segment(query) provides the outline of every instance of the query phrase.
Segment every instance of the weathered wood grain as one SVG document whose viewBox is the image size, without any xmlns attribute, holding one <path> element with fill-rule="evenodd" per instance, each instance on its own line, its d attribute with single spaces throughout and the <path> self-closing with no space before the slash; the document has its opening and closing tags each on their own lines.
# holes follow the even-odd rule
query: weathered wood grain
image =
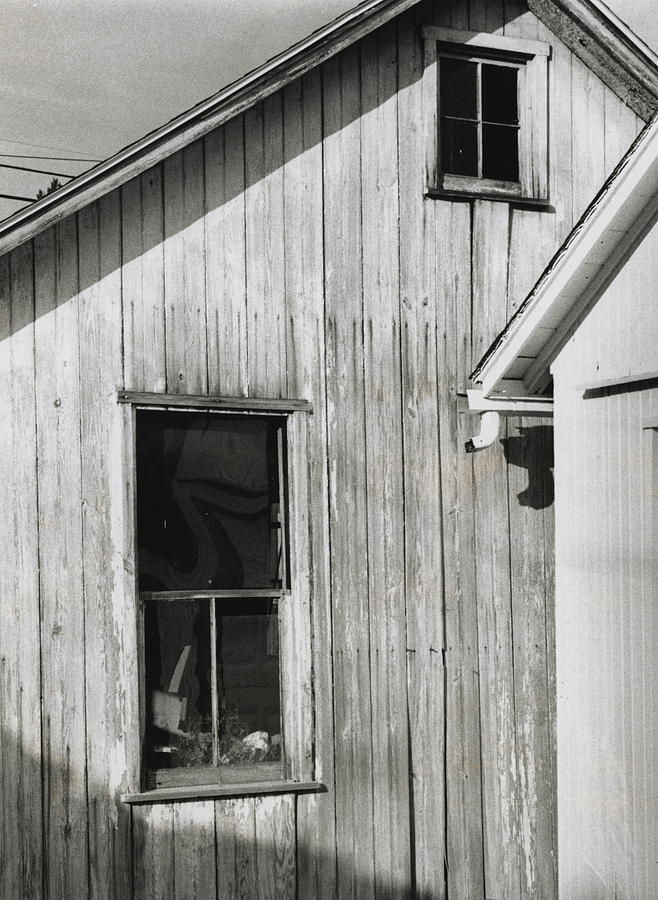
<svg viewBox="0 0 658 900">
<path fill-rule="evenodd" d="M 361 221 L 359 48 L 349 50 L 323 68 L 324 81 L 325 291 L 326 308 L 328 449 L 333 610 L 336 783 L 338 894 L 342 899 L 374 897 L 372 765 L 368 583 L 367 514 L 363 365 L 363 322 L 361 248 Z"/>
<path fill-rule="evenodd" d="M 552 585 L 546 577 L 546 556 L 552 556 L 552 536 L 545 533 L 544 507 L 552 502 L 553 494 L 548 467 L 550 460 L 549 438 L 543 433 L 551 428 L 551 420 L 521 419 L 508 429 L 507 448 L 509 491 L 510 540 L 515 550 L 510 556 L 512 608 L 514 687 L 520 811 L 520 841 L 525 861 L 522 867 L 522 896 L 555 896 L 557 890 L 554 845 L 556 834 L 553 729 L 549 654 L 553 651 L 546 624 L 550 619 L 554 596 L 546 591 Z"/>
<path fill-rule="evenodd" d="M 315 777 L 330 788 L 325 794 L 300 796 L 297 801 L 297 859 L 299 896 L 315 896 L 320 900 L 334 897 L 336 888 L 335 840 L 334 749 L 331 632 L 332 626 L 330 584 L 326 412 L 326 381 L 324 295 L 321 72 L 317 71 L 290 86 L 284 94 L 284 224 L 287 321 L 288 396 L 312 398 L 314 413 L 306 422 L 307 436 L 308 495 L 301 501 L 307 505 L 310 531 L 309 555 L 295 564 L 306 566 L 310 575 L 313 670 Z"/>
<path fill-rule="evenodd" d="M 521 896 L 520 880 L 518 790 L 515 732 L 514 686 L 509 559 L 510 547 L 507 502 L 507 474 L 502 449 L 499 444 L 474 458 L 475 500 L 475 547 L 478 618 L 483 809 L 486 894 L 494 897 L 501 894 L 513 900 Z M 472 270 L 473 274 L 473 361 L 477 360 L 505 323 L 506 311 L 509 210 L 506 205 L 476 201 L 474 205 Z"/>
<path fill-rule="evenodd" d="M 131 887 L 130 815 L 120 798 L 122 792 L 139 785 L 139 761 L 126 755 L 135 744 L 126 738 L 138 723 L 136 656 L 134 611 L 132 618 L 125 613 L 135 605 L 132 595 L 124 605 L 124 584 L 118 559 L 123 553 L 123 506 L 124 456 L 116 450 L 122 446 L 122 413 L 116 401 L 116 385 L 122 378 L 121 334 L 121 225 L 118 193 L 113 193 L 80 212 L 78 219 L 79 272 L 80 284 L 78 327 L 81 371 L 80 394 L 81 482 L 83 515 L 82 556 L 85 602 L 85 665 L 87 748 L 87 784 L 90 815 L 90 897 L 130 895 Z"/>
<path fill-rule="evenodd" d="M 44 777 L 44 823 L 46 886 L 48 897 L 84 896 L 88 889 L 88 830 L 85 731 L 85 618 L 83 583 L 81 567 L 82 551 L 80 441 L 80 380 L 78 334 L 78 269 L 76 223 L 73 217 L 35 239 L 36 376 L 40 567 L 42 674 L 42 734 Z"/>
<path fill-rule="evenodd" d="M 171 393 L 206 393 L 208 384 L 206 334 L 204 215 L 205 208 L 204 189 L 203 142 L 198 141 L 166 160 L 164 164 L 164 268 L 167 390 Z"/>
<path fill-rule="evenodd" d="M 0 534 L 4 550 L 0 564 L 0 594 L 3 598 L 2 625 L 0 632 L 0 894 L 7 897 L 28 898 L 41 895 L 43 881 L 40 681 L 40 651 L 36 459 L 33 246 L 29 243 L 0 259 L 0 381 L 2 398 L 2 425 L 0 429 L 0 454 L 13 478 L 2 478 Z"/>
<path fill-rule="evenodd" d="M 257 854 L 257 900 L 296 900 L 297 895 L 296 882 L 296 859 L 295 798 L 289 795 L 255 798 L 254 807 Z"/>
<path fill-rule="evenodd" d="M 248 396 L 245 221 L 244 121 L 241 116 L 210 134 L 205 141 L 205 183 L 206 205 L 205 233 L 207 329 L 209 392 L 229 396 Z"/>
<path fill-rule="evenodd" d="M 385 27 L 361 43 L 361 174 L 364 346 L 365 440 L 370 638 L 370 665 L 371 671 L 375 889 L 378 897 L 402 898 L 411 895 L 408 734 L 406 676 L 406 654 L 399 652 L 405 641 L 403 452 L 400 413 L 401 388 L 398 227 L 397 38 L 395 27 Z"/>
<path fill-rule="evenodd" d="M 435 246 L 435 202 L 424 200 L 422 113 L 424 98 L 421 79 L 424 56 L 411 23 L 400 26 L 398 60 L 399 208 L 400 219 L 399 288 L 401 343 L 401 418 L 404 453 L 404 556 L 410 771 L 411 779 L 410 808 L 413 824 L 412 850 L 415 878 L 409 881 L 419 897 L 445 897 L 444 830 L 445 815 L 444 770 L 444 711 L 442 543 L 438 510 L 441 500 L 438 406 L 442 386 L 437 374 L 437 332 Z"/>
<path fill-rule="evenodd" d="M 251 799 L 227 800 L 216 802 L 217 879 L 219 898 L 225 897 L 237 900 L 251 900 L 258 897 L 257 884 L 256 855 L 255 800 Z"/>
<path fill-rule="evenodd" d="M 121 190 L 121 264 L 121 286 L 123 302 L 124 386 L 134 390 L 164 391 L 166 387 L 165 358 L 164 255 L 164 231 L 162 189 L 162 167 L 157 166 L 123 186 Z"/>
<path fill-rule="evenodd" d="M 175 900 L 174 812 L 171 803 L 166 805 L 136 806 L 132 808 L 133 834 L 133 872 L 135 900 Z"/>
<path fill-rule="evenodd" d="M 250 393 L 254 396 L 280 397 L 285 394 L 286 370 L 284 251 L 282 223 L 283 219 L 283 135 L 281 94 L 277 94 L 245 113 L 245 169 L 246 259 L 248 363 Z"/>
<path fill-rule="evenodd" d="M 217 888 L 217 871 L 215 837 L 215 801 L 207 800 L 203 802 L 190 802 L 173 804 L 174 866 L 175 900 L 197 900 L 201 898 L 211 900 L 215 897 Z"/>
</svg>

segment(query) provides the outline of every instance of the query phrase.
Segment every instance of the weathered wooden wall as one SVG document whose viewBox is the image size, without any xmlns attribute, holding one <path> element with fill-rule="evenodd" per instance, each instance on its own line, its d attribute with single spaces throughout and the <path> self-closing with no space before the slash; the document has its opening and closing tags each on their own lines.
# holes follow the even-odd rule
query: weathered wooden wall
<svg viewBox="0 0 658 900">
<path fill-rule="evenodd" d="M 560 896 L 583 900 L 614 900 L 615 896 L 643 900 L 654 896 L 658 870 L 655 849 L 658 844 L 658 615 L 657 595 L 658 475 L 658 430 L 643 427 L 652 419 L 658 424 L 658 378 L 607 390 L 584 390 L 601 382 L 656 372 L 658 255 L 658 226 L 653 227 L 554 364 L 556 399 L 557 642 Z"/>
<path fill-rule="evenodd" d="M 2 803 L 0 894 L 7 897 L 175 898 L 216 896 L 253 898 L 546 898 L 555 896 L 554 682 L 550 428 L 533 420 L 514 425 L 499 446 L 473 459 L 462 452 L 473 422 L 456 410 L 470 370 L 638 130 L 638 120 L 518 3 L 470 1 L 416 9 L 135 180 L 1 260 L 2 484 Z M 128 808 L 117 798 L 138 784 L 136 635 L 131 502 L 130 421 L 115 402 L 117 389 L 310 399 L 314 406 L 307 435 L 316 721 L 316 774 L 329 788 L 325 794 Z M 436 74 L 424 64 L 418 24 L 432 22 L 551 41 L 551 211 L 536 212 L 485 201 L 455 203 L 425 199 L 423 114 L 433 102 Z"/>
</svg>

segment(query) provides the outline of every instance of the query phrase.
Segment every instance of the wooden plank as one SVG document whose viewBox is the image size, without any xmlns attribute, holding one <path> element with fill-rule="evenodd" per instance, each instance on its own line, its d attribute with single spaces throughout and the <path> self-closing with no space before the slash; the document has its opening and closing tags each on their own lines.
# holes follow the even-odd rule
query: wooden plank
<svg viewBox="0 0 658 900">
<path fill-rule="evenodd" d="M 279 601 L 282 721 L 284 740 L 284 774 L 288 779 L 308 781 L 313 777 L 313 699 L 311 628 L 310 616 L 311 586 L 309 567 L 310 550 L 308 497 L 309 491 L 307 460 L 307 416 L 290 417 L 287 425 L 288 445 L 288 497 L 291 592 Z"/>
<path fill-rule="evenodd" d="M 124 515 L 133 511 L 124 509 L 125 458 L 120 451 L 123 445 L 122 412 L 115 401 L 115 385 L 122 375 L 121 334 L 121 225 L 118 193 L 112 193 L 79 213 L 78 232 L 80 289 L 78 327 L 81 371 L 85 373 L 80 383 L 80 421 L 82 505 L 83 512 L 82 559 L 85 599 L 85 662 L 87 750 L 87 786 L 90 808 L 95 812 L 89 836 L 91 896 L 128 895 L 132 889 L 130 857 L 130 815 L 120 796 L 125 790 L 139 786 L 139 758 L 129 750 L 137 748 L 129 736 L 138 726 L 137 673 L 131 661 L 136 659 L 134 593 L 129 593 L 125 605 L 122 571 Z"/>
<path fill-rule="evenodd" d="M 374 871 L 370 673 L 366 474 L 364 456 L 365 437 L 363 369 L 363 326 L 361 256 L 360 112 L 358 50 L 350 49 L 323 69 L 326 311 L 328 450 L 332 568 L 336 757 L 336 800 L 338 872 L 338 895 L 343 898 L 374 896 Z"/>
<path fill-rule="evenodd" d="M 43 881 L 40 682 L 40 658 L 35 409 L 33 253 L 31 243 L 0 259 L 0 336 L 3 342 L 0 357 L 0 381 L 3 404 L 0 452 L 11 476 L 3 479 L 0 504 L 4 512 L 0 525 L 0 533 L 4 549 L 0 567 L 0 593 L 3 598 L 3 615 L 0 633 L 0 789 L 0 895 L 25 899 L 41 895 Z"/>
<path fill-rule="evenodd" d="M 553 554 L 552 535 L 545 533 L 544 511 L 554 500 L 549 466 L 553 459 L 547 453 L 552 435 L 551 420 L 521 419 L 513 423 L 505 446 L 508 465 L 510 526 L 514 688 L 517 751 L 519 771 L 520 839 L 526 862 L 522 869 L 522 896 L 556 896 L 557 876 L 554 851 L 556 835 L 553 729 L 549 654 L 553 643 L 547 633 L 547 622 L 551 621 L 553 598 L 547 591 L 546 559 Z"/>
<path fill-rule="evenodd" d="M 150 806 L 137 806 L 132 809 L 133 833 L 133 862 L 134 900 L 171 900 L 175 899 L 174 814 L 172 805 L 154 805 Z"/>
<path fill-rule="evenodd" d="M 604 182 L 604 87 L 597 77 L 576 58 L 572 57 L 572 216 L 575 223 Z"/>
<path fill-rule="evenodd" d="M 323 900 L 336 896 L 333 699 L 332 689 L 331 604 L 329 565 L 329 543 L 326 408 L 322 162 L 322 132 L 321 71 L 317 70 L 287 88 L 284 94 L 284 223 L 287 324 L 288 396 L 312 398 L 315 413 L 308 423 L 306 436 L 307 496 L 299 499 L 307 506 L 310 535 L 307 559 L 299 559 L 293 554 L 293 565 L 305 566 L 310 574 L 310 620 L 313 650 L 313 670 L 315 777 L 331 788 L 326 794 L 300 796 L 297 801 L 298 857 L 298 894 Z M 298 577 L 293 569 L 293 582 Z"/>
<path fill-rule="evenodd" d="M 555 247 L 559 247 L 566 238 L 573 225 L 573 213 L 571 197 L 572 183 L 572 116 L 564 114 L 564 108 L 571 108 L 572 86 L 572 77 L 571 73 L 572 55 L 560 40 L 554 39 L 552 44 L 551 75 L 549 79 L 549 125 L 550 147 L 549 173 L 550 183 L 549 188 L 551 201 L 555 211 Z M 543 37 L 550 34 L 543 24 L 539 35 Z"/>
<path fill-rule="evenodd" d="M 414 868 L 412 883 L 418 896 L 445 897 L 445 802 L 444 717 L 445 687 L 443 663 L 443 596 L 441 523 L 436 511 L 441 498 L 438 416 L 438 395 L 436 329 L 435 202 L 423 200 L 423 138 L 418 129 L 423 101 L 421 78 L 423 67 L 422 50 L 410 23 L 400 26 L 398 49 L 398 133 L 406 138 L 399 141 L 400 307 L 402 396 L 401 413 L 405 464 L 403 468 L 404 488 L 404 556 L 410 765 L 413 832 L 411 840 Z"/>
<path fill-rule="evenodd" d="M 404 898 L 411 893 L 408 733 L 406 677 L 406 656 L 399 651 L 405 644 L 403 445 L 400 417 L 401 390 L 398 220 L 397 36 L 394 27 L 386 27 L 361 42 L 361 159 L 365 422 L 368 564 L 372 717 L 375 890 L 378 897 Z"/>
<path fill-rule="evenodd" d="M 51 896 L 84 896 L 88 890 L 87 814 L 85 724 L 85 618 L 82 573 L 82 550 L 78 328 L 78 267 L 75 219 L 70 219 L 35 240 L 36 342 L 36 374 L 41 620 L 42 672 L 42 728 L 44 779 L 44 853 L 48 890 Z"/>
<path fill-rule="evenodd" d="M 471 209 L 466 205 L 442 203 L 437 210 L 436 237 L 438 347 L 439 421 L 442 521 L 444 544 L 446 727 L 446 745 L 447 897 L 485 897 L 482 807 L 477 595 L 475 563 L 474 512 L 474 487 L 472 461 L 463 451 L 472 423 L 470 417 L 459 416 L 456 393 L 466 386 L 471 366 Z"/>
<path fill-rule="evenodd" d="M 217 801 L 216 806 L 217 883 L 219 896 L 239 900 L 251 900 L 258 897 L 256 859 L 255 800 L 251 799 Z"/>
<path fill-rule="evenodd" d="M 520 897 L 519 823 L 514 708 L 514 695 L 509 558 L 510 546 L 507 501 L 507 474 L 501 446 L 494 446 L 485 454 L 476 454 L 473 462 L 475 482 L 475 548 L 478 618 L 479 657 L 485 870 L 485 892 L 492 897 L 502 895 L 512 899 Z M 505 322 L 506 308 L 509 211 L 505 205 L 476 201 L 474 205 L 473 240 L 473 360 L 477 360 Z"/>
<path fill-rule="evenodd" d="M 203 802 L 173 804 L 174 834 L 174 879 L 176 900 L 197 900 L 201 898 L 211 900 L 215 897 L 217 888 L 217 877 L 215 834 L 215 802 L 208 800 Z"/>
<path fill-rule="evenodd" d="M 206 293 L 208 336 L 209 393 L 243 396 L 248 396 L 245 219 L 244 120 L 241 116 L 209 134 L 205 142 L 206 232 L 205 237 L 206 269 Z"/>
<path fill-rule="evenodd" d="M 208 379 L 207 370 L 204 229 L 204 180 L 203 143 L 198 141 L 166 160 L 164 164 L 164 266 L 166 341 L 167 389 L 171 393 L 203 394 L 207 392 Z"/>
<path fill-rule="evenodd" d="M 425 141 L 425 189 L 437 186 L 439 182 L 439 145 L 438 122 L 438 66 L 436 41 L 430 39 L 423 42 L 424 54 L 423 58 L 424 62 L 422 72 L 422 100 L 421 113 L 422 131 Z"/>
<path fill-rule="evenodd" d="M 258 797 L 254 802 L 256 845 L 257 883 L 257 900 L 296 900 L 297 895 L 296 874 L 296 857 L 295 798 L 290 796 Z"/>
<path fill-rule="evenodd" d="M 130 391 L 119 391 L 117 395 L 118 401 L 144 407 L 153 406 L 164 408 L 174 408 L 191 409 L 196 408 L 232 411 L 252 412 L 260 414 L 278 414 L 299 411 L 312 412 L 312 407 L 308 400 L 300 399 L 255 399 L 239 397 L 223 397 L 200 395 L 177 395 L 173 394 Z"/>
<path fill-rule="evenodd" d="M 548 111 L 548 55 L 536 55 L 526 64 L 524 73 L 525 87 L 525 103 L 522 113 L 522 128 L 525 128 L 527 137 L 523 147 L 525 153 L 522 162 L 522 181 L 527 195 L 540 199 L 548 199 L 549 155 Z"/>
<path fill-rule="evenodd" d="M 246 236 L 246 253 L 248 328 L 248 354 L 249 388 L 252 395 L 264 397 L 280 397 L 285 395 L 286 379 L 284 248 L 281 224 L 283 219 L 283 134 L 281 96 L 275 95 L 264 103 L 248 111 L 245 116 Z"/>
<path fill-rule="evenodd" d="M 124 371 L 123 386 L 138 390 L 164 391 L 166 386 L 165 359 L 165 332 L 162 167 L 155 167 L 127 184 L 121 190 L 122 267 L 121 271 L 123 310 Z"/>
</svg>

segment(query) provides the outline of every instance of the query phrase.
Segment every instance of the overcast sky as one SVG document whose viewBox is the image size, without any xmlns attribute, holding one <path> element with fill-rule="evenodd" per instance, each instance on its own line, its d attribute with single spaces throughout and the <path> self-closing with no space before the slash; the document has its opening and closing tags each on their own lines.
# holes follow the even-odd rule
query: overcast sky
<svg viewBox="0 0 658 900">
<path fill-rule="evenodd" d="M 3 66 L 0 87 L 0 153 L 71 156 L 102 159 L 186 109 L 356 4 L 356 0 L 0 0 L 0 57 Z M 658 47 L 656 0 L 608 0 L 610 6 L 651 46 Z M 0 192 L 31 196 L 49 183 L 50 176 L 0 170 Z M 90 163 L 3 157 L 0 161 L 74 174 L 88 168 Z M 0 200 L 0 219 L 16 211 L 23 203 Z"/>
</svg>

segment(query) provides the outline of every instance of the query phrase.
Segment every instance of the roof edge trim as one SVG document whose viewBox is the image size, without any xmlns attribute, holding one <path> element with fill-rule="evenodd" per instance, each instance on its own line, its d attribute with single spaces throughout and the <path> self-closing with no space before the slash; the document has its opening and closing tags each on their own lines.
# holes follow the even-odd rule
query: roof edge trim
<svg viewBox="0 0 658 900">
<path fill-rule="evenodd" d="M 0 223 L 0 254 L 4 254 L 42 231 L 134 177 L 279 89 L 409 8 L 417 4 L 420 0 L 366 0 L 205 100 L 124 148 L 114 155 L 71 181 L 55 192 L 24 208 Z"/>
<path fill-rule="evenodd" d="M 525 338 L 525 329 L 533 331 L 559 294 L 564 280 L 569 276 L 566 270 L 574 256 L 589 252 L 586 243 L 594 244 L 596 236 L 589 233 L 598 225 L 603 228 L 632 191 L 639 189 L 644 171 L 648 171 L 655 160 L 658 137 L 658 113 L 642 130 L 541 275 L 535 285 L 502 331 L 491 345 L 471 374 L 471 379 L 486 397 L 500 380 L 505 377 L 505 371 Z M 529 320 L 536 320 L 530 329 Z"/>
</svg>

